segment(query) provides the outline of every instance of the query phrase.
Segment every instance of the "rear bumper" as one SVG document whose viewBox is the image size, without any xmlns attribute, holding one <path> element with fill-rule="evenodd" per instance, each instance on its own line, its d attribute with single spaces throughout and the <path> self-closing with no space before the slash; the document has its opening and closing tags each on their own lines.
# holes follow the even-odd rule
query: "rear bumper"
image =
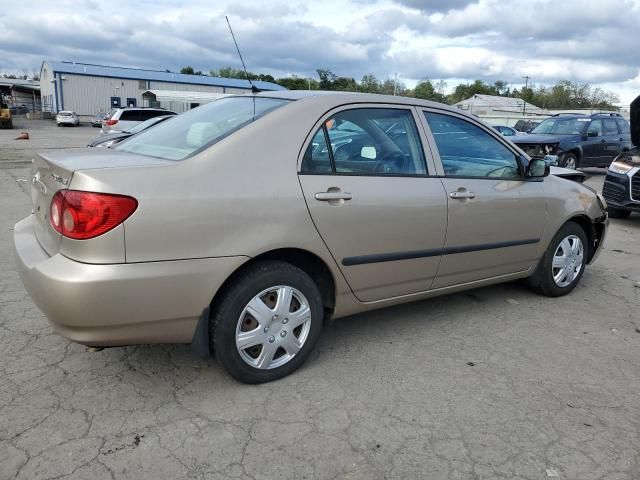
<svg viewBox="0 0 640 480">
<path fill-rule="evenodd" d="M 14 245 L 17 265 L 24 285 L 34 302 L 47 317 L 59 334 L 75 342 L 97 346 L 112 346 L 145 343 L 190 343 L 200 315 L 210 303 L 215 293 L 232 272 L 248 259 L 242 256 L 172 261 L 99 265 L 76 262 L 60 254 L 49 257 L 37 241 L 33 228 L 33 216 L 16 223 L 14 230 Z"/>
</svg>

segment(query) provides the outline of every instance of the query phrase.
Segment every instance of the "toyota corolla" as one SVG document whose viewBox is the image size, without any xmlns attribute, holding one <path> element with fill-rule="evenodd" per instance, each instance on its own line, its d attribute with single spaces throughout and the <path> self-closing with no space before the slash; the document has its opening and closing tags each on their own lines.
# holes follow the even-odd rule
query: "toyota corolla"
<svg viewBox="0 0 640 480">
<path fill-rule="evenodd" d="M 298 368 L 310 354 L 326 321 L 364 311 L 501 282 L 526 279 L 534 290 L 550 297 L 570 293 L 601 249 L 607 226 L 606 204 L 598 194 L 579 183 L 549 175 L 543 160 L 532 160 L 499 133 L 458 109 L 415 99 L 361 94 L 306 92 L 267 92 L 227 97 L 188 112 L 102 151 L 61 150 L 35 155 L 31 174 L 33 213 L 14 227 L 17 262 L 28 293 L 61 335 L 89 346 L 118 346 L 141 343 L 191 343 L 199 352 L 211 352 L 234 378 L 251 384 L 280 378 Z"/>
</svg>

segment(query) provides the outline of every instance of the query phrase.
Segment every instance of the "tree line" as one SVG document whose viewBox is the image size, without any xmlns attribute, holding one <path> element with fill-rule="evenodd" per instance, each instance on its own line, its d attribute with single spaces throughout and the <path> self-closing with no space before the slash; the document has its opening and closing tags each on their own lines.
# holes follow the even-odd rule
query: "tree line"
<svg viewBox="0 0 640 480">
<path fill-rule="evenodd" d="M 381 80 L 372 74 L 365 74 L 359 81 L 352 77 L 341 76 L 328 69 L 316 69 L 317 79 L 292 76 L 276 78 L 268 74 L 259 74 L 229 67 L 213 69 L 206 73 L 195 71 L 190 65 L 181 69 L 180 73 L 199 75 L 207 75 L 228 78 L 247 79 L 265 81 L 275 83 L 291 90 L 318 90 L 349 91 L 404 96 L 453 104 L 479 94 L 519 98 L 543 109 L 577 109 L 582 108 L 617 109 L 614 105 L 620 101 L 616 93 L 589 84 L 562 80 L 552 86 L 536 85 L 513 89 L 508 82 L 499 80 L 491 84 L 479 80 L 469 83 L 457 84 L 449 94 L 445 93 L 449 84 L 443 80 L 420 80 L 414 88 L 408 88 L 403 81 L 390 78 Z"/>
</svg>

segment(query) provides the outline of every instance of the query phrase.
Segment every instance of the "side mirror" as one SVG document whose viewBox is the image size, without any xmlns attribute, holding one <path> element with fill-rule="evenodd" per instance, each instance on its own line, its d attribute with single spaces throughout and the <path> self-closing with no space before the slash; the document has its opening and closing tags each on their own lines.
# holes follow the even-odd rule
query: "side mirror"
<svg viewBox="0 0 640 480">
<path fill-rule="evenodd" d="M 540 159 L 532 159 L 529 163 L 527 170 L 527 176 L 530 178 L 542 178 L 548 176 L 550 173 L 550 167 L 544 160 Z"/>
<path fill-rule="evenodd" d="M 591 130 L 587 132 L 587 137 L 598 137 L 598 132 L 593 130 Z"/>
</svg>

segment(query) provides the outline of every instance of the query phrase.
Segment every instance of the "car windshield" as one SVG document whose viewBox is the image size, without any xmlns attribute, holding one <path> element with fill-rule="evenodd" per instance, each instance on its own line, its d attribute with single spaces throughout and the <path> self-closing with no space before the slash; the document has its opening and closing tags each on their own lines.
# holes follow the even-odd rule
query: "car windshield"
<svg viewBox="0 0 640 480">
<path fill-rule="evenodd" d="M 533 134 L 543 134 L 564 135 L 581 134 L 586 126 L 589 122 L 589 119 L 583 118 L 559 118 L 550 118 L 543 121 L 530 132 Z"/>
<path fill-rule="evenodd" d="M 169 122 L 164 122 L 156 127 L 140 133 L 132 137 L 118 146 L 115 150 L 128 152 L 172 160 L 182 160 L 226 137 L 259 118 L 289 102 L 289 100 L 250 96 L 226 97 L 177 116 Z"/>
<path fill-rule="evenodd" d="M 131 134 L 136 134 L 148 128 L 169 118 L 169 116 L 157 116 L 159 117 L 154 117 L 147 120 L 125 131 Z"/>
</svg>

